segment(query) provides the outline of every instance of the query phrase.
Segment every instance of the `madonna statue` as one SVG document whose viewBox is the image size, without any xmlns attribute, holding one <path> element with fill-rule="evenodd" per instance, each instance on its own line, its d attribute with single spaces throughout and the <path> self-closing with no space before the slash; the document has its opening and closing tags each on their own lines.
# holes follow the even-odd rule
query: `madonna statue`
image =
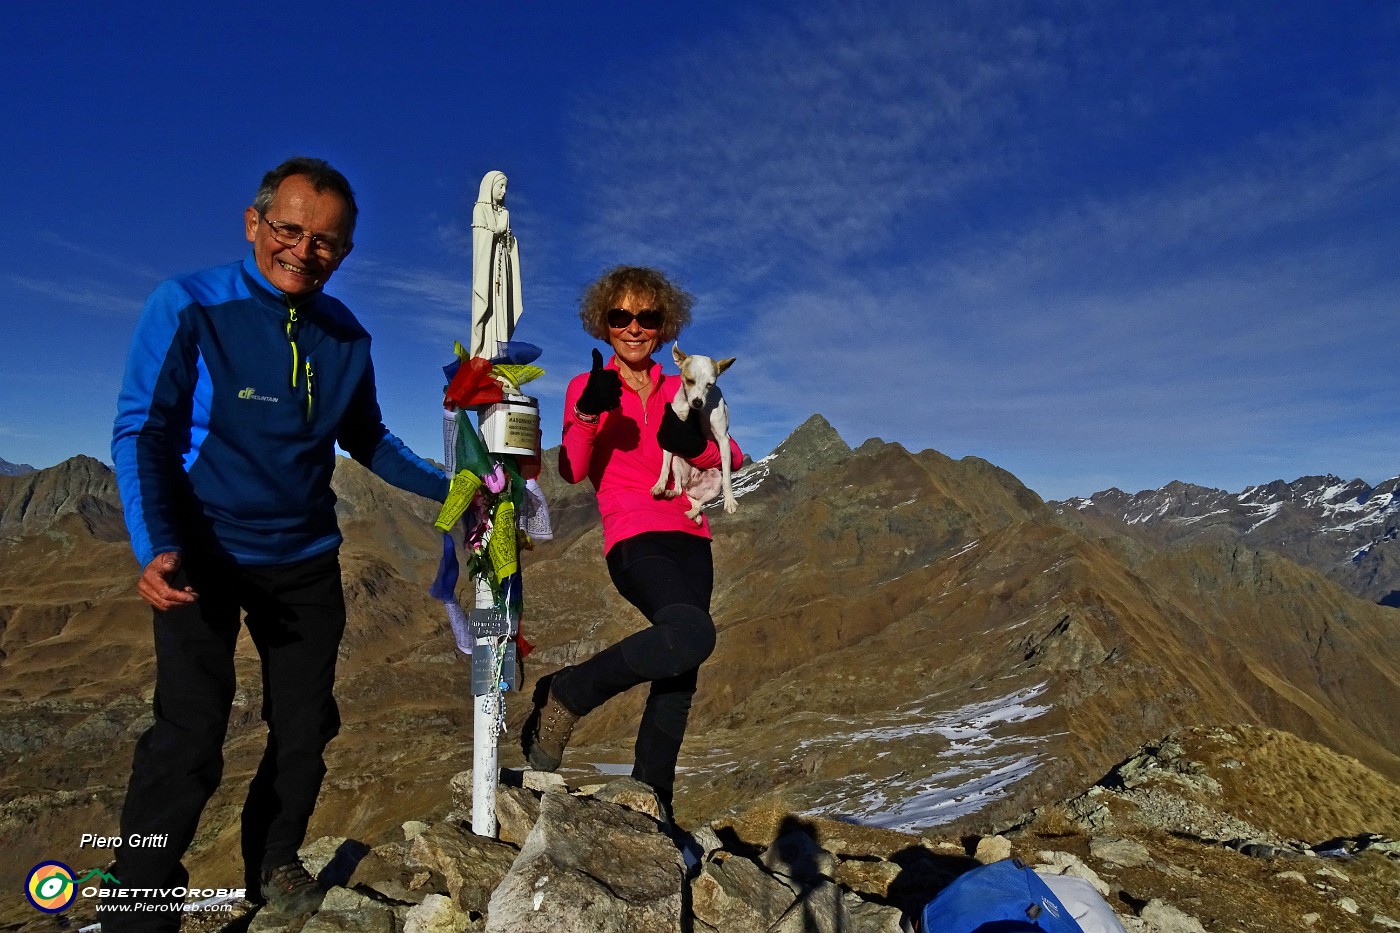
<svg viewBox="0 0 1400 933">
<path fill-rule="evenodd" d="M 509 213 L 504 206 L 507 178 L 501 171 L 490 171 L 482 179 L 472 218 L 472 322 L 471 355 L 490 358 L 498 354 L 497 346 L 511 338 L 522 312 L 518 243 L 509 226 Z"/>
</svg>

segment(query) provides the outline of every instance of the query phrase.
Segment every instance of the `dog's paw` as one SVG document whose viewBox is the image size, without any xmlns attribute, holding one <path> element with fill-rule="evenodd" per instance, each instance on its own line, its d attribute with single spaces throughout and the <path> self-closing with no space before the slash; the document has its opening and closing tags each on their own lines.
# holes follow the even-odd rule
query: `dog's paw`
<svg viewBox="0 0 1400 933">
<path fill-rule="evenodd" d="M 723 506 L 725 513 L 732 514 L 737 511 L 737 502 L 732 498 L 726 497 Z"/>
<path fill-rule="evenodd" d="M 655 497 L 663 496 L 666 492 L 666 485 L 663 481 L 655 484 L 650 490 L 651 494 Z"/>
</svg>

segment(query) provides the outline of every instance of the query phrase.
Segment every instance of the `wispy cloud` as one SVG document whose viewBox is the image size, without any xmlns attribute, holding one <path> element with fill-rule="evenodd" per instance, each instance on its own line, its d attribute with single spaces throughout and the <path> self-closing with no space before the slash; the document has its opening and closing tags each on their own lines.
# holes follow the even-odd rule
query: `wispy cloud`
<svg viewBox="0 0 1400 933">
<path fill-rule="evenodd" d="M 134 319 L 140 309 L 143 295 L 139 287 L 126 288 L 98 280 L 48 280 L 24 276 L 10 275 L 9 283 L 44 299 L 55 301 L 84 312 L 125 319 Z"/>
<path fill-rule="evenodd" d="M 1316 116 L 1228 131 L 1169 160 L 1148 159 L 1158 113 L 1219 92 L 1230 73 L 1237 22 L 1204 6 L 1076 19 L 1080 4 L 1059 4 L 1040 18 L 1014 6 L 886 6 L 817 11 L 800 22 L 754 16 L 725 37 L 661 66 L 672 79 L 585 103 L 578 136 L 578 164 L 603 203 L 588 231 L 598 250 L 698 270 L 707 315 L 682 342 L 741 356 L 726 383 L 762 449 L 818 409 L 853 442 L 874 435 L 961 453 L 997 454 L 1033 485 L 1050 488 L 1068 474 L 1036 465 L 1057 450 L 1087 478 L 1095 462 L 1158 461 L 1165 465 L 1230 459 L 1242 469 L 1269 450 L 1323 463 L 1339 438 L 1363 448 L 1400 410 L 1384 391 L 1384 347 L 1400 339 L 1400 323 L 1376 313 L 1400 300 L 1400 286 L 1381 275 L 1395 223 L 1366 204 L 1400 202 L 1400 132 L 1393 128 L 1394 97 L 1383 91 Z M 1087 167 L 1066 161 L 1058 147 L 1069 145 Z"/>
<path fill-rule="evenodd" d="M 663 79 L 610 89 L 609 97 L 586 101 L 580 113 L 576 153 L 580 176 L 593 188 L 599 208 L 587 233 L 601 252 L 647 256 L 666 264 L 718 263 L 731 280 L 747 283 L 827 266 L 868 262 L 914 235 L 941 239 L 965 222 L 969 196 L 984 194 L 1046 158 L 1043 111 L 1077 81 L 1106 85 L 1101 75 L 1068 74 L 1075 61 L 1097 69 L 1098 43 L 1117 42 L 1124 53 L 1151 60 L 1155 90 L 1111 103 L 1121 110 L 1151 111 L 1153 96 L 1198 79 L 1208 54 L 1182 55 L 1205 28 L 1187 15 L 1159 26 L 1178 30 L 1172 49 L 1154 49 L 1128 31 L 1143 24 L 1080 29 L 1050 17 L 1029 16 L 1015 4 L 815 4 L 798 19 L 756 14 L 745 18 L 732 31 L 667 63 L 651 62 Z M 1086 106 L 1075 123 L 1089 120 Z"/>
<path fill-rule="evenodd" d="M 152 283 L 165 277 L 167 273 L 161 271 L 152 266 L 133 261 L 129 256 L 120 255 L 82 243 L 75 242 L 57 231 L 47 230 L 36 234 L 36 240 L 41 244 L 56 247 L 84 258 L 87 263 L 105 267 L 142 281 Z"/>
</svg>

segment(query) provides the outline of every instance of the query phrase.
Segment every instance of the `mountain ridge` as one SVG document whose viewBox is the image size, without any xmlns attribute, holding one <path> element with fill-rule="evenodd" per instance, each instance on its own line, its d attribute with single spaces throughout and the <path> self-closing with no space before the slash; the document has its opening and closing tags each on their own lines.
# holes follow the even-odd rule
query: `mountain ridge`
<svg viewBox="0 0 1400 933">
<path fill-rule="evenodd" d="M 1057 514 L 1103 532 L 1130 534 L 1150 542 L 1169 546 L 1216 540 L 1230 540 L 1273 551 L 1318 570 L 1357 595 L 1388 606 L 1400 605 L 1400 475 L 1372 486 L 1359 478 L 1348 481 L 1329 474 L 1249 486 L 1238 493 L 1180 482 L 1131 494 L 1112 488 L 1084 497 L 1050 503 Z"/>
<path fill-rule="evenodd" d="M 1067 520 L 1007 472 L 985 461 L 869 440 L 853 450 L 821 420 L 809 419 L 774 454 L 741 471 L 739 512 L 709 511 L 715 537 L 717 649 L 704 668 L 681 764 L 676 816 L 691 826 L 765 795 L 779 795 L 797 813 L 889 827 L 985 827 L 1063 797 L 1065 789 L 1093 783 L 1141 743 L 1179 728 L 1241 724 L 1281 728 L 1350 756 L 1392 781 L 1400 776 L 1400 738 L 1388 712 L 1400 697 L 1396 611 L 1366 602 L 1292 561 L 1227 540 L 1177 548 Z M 43 855 L 44 841 L 77 816 L 99 828 L 114 824 L 132 741 L 146 720 L 150 678 L 149 612 L 132 591 L 137 569 L 124 541 L 104 540 L 75 516 L 76 489 L 105 489 L 98 471 L 75 464 L 66 496 L 57 474 L 23 488 L 54 489 L 19 510 L 17 486 L 0 483 L 0 507 L 18 515 L 0 539 L 0 744 L 25 764 L 0 778 L 0 796 L 26 805 L 0 813 L 1 862 L 19 872 Z M 471 763 L 470 663 L 455 651 L 440 607 L 425 596 L 442 541 L 429 523 L 437 507 L 380 484 L 355 462 L 341 459 L 334 479 L 345 538 L 342 555 L 350 620 L 338 678 L 344 727 L 328 753 L 330 771 L 312 834 L 373 836 L 411 817 L 445 814 L 447 781 Z M 519 728 L 534 681 L 645 624 L 612 588 L 601 555 L 601 534 L 589 484 L 567 486 L 551 468 L 541 477 L 556 524 L 556 537 L 526 553 L 526 635 L 538 648 L 526 661 L 524 690 L 507 696 L 508 726 Z M 210 806 L 192 864 L 215 867 L 237 857 L 237 807 L 262 747 L 256 656 L 244 642 L 237 655 L 240 682 L 227 746 L 226 783 Z M 581 784 L 628 762 L 642 696 L 626 694 L 582 720 L 564 763 L 565 778 Z M 520 763 L 512 738 L 501 740 L 502 764 Z"/>
<path fill-rule="evenodd" d="M 18 464 L 9 462 L 0 457 L 0 476 L 7 476 L 22 475 L 26 473 L 32 472 L 36 469 L 28 464 Z"/>
</svg>

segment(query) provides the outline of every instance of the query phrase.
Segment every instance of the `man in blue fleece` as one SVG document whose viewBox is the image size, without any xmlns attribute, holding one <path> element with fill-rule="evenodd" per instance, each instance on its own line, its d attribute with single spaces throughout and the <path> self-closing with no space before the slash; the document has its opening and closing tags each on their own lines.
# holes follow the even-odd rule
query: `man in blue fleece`
<svg viewBox="0 0 1400 933">
<path fill-rule="evenodd" d="M 153 607 L 156 663 L 155 723 L 138 741 L 121 822 L 121 836 L 164 841 L 164 845 L 118 848 L 115 873 L 130 902 L 133 888 L 153 889 L 141 911 L 102 912 L 106 930 L 175 930 L 180 917 L 170 892 L 188 881 L 181 860 L 222 773 L 222 748 L 235 689 L 233 653 L 242 618 L 261 657 L 267 746 L 243 808 L 242 845 L 249 890 L 283 913 L 304 913 L 317 908 L 324 893 L 297 858 L 325 771 L 323 752 L 341 722 L 332 692 L 337 651 L 345 625 L 332 480 L 336 445 L 391 484 L 441 502 L 449 486 L 442 472 L 413 454 L 384 427 L 377 399 L 368 334 L 345 306 L 322 289 L 352 249 L 357 209 L 345 177 L 320 159 L 295 158 L 268 172 L 243 220 L 252 255 L 238 262 L 163 281 L 147 301 L 132 343 L 115 422 L 112 451 L 132 546 L 142 567 L 138 591 Z"/>
</svg>

